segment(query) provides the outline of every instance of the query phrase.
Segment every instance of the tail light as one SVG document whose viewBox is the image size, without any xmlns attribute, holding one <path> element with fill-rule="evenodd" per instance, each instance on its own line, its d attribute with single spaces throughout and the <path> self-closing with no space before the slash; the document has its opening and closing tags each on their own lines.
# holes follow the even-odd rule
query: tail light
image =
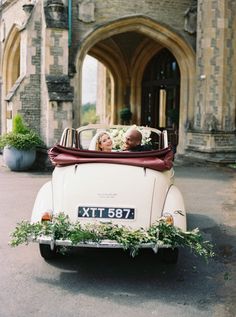
<svg viewBox="0 0 236 317">
<path fill-rule="evenodd" d="M 166 223 L 170 225 L 174 225 L 174 220 L 173 216 L 169 213 L 168 214 L 167 212 L 163 214 L 164 219 Z"/>
<path fill-rule="evenodd" d="M 43 214 L 41 218 L 41 220 L 42 222 L 47 221 L 51 221 L 52 219 L 52 213 L 50 212 L 47 212 L 43 213 Z"/>
</svg>

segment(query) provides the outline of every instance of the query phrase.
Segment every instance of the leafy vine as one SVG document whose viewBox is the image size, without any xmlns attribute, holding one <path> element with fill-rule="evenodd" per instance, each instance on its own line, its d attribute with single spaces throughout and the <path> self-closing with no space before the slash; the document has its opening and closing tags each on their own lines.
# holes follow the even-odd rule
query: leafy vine
<svg viewBox="0 0 236 317">
<path fill-rule="evenodd" d="M 120 244 L 125 250 L 129 250 L 131 255 L 136 256 L 142 244 L 152 244 L 153 248 L 167 245 L 172 248 L 179 247 L 188 247 L 197 255 L 203 256 L 205 260 L 214 256 L 213 245 L 208 241 L 205 242 L 198 228 L 185 232 L 178 228 L 166 222 L 164 218 L 161 218 L 146 230 L 142 228 L 133 230 L 124 226 L 119 226 L 111 223 L 103 224 L 87 224 L 82 226 L 80 222 L 72 223 L 67 215 L 61 213 L 54 216 L 51 221 L 47 221 L 34 223 L 25 220 L 17 224 L 16 228 L 11 234 L 10 245 L 14 247 L 23 244 L 27 244 L 31 241 L 35 241 L 42 236 L 51 236 L 55 240 L 70 240 L 74 246 L 80 243 L 85 243 L 94 242 L 99 243 L 103 240 L 112 240 Z"/>
</svg>

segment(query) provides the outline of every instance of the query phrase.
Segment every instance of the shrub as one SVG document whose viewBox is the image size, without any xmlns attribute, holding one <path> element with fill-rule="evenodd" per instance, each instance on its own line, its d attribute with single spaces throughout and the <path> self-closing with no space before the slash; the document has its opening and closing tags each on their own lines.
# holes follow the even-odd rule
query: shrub
<svg viewBox="0 0 236 317">
<path fill-rule="evenodd" d="M 18 114 L 13 119 L 13 131 L 6 133 L 1 136 L 0 137 L 0 148 L 4 148 L 6 146 L 13 147 L 19 150 L 27 150 L 34 149 L 38 146 L 43 146 L 43 142 L 37 133 L 27 127 L 23 121 L 22 117 Z"/>
</svg>

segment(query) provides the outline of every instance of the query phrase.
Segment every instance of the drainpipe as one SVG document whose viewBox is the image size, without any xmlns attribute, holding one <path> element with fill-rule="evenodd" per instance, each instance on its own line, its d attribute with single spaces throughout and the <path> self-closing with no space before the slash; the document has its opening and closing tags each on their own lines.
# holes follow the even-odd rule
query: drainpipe
<svg viewBox="0 0 236 317">
<path fill-rule="evenodd" d="M 68 44 L 69 48 L 71 46 L 72 38 L 72 0 L 68 0 Z"/>
</svg>

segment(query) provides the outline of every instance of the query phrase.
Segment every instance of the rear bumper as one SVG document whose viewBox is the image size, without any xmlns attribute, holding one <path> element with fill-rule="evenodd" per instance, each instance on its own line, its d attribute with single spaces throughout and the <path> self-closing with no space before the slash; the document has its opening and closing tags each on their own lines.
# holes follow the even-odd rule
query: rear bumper
<svg viewBox="0 0 236 317">
<path fill-rule="evenodd" d="M 45 244 L 50 245 L 51 249 L 53 250 L 55 246 L 73 247 L 78 248 L 82 247 L 87 248 L 117 248 L 124 249 L 124 246 L 114 240 L 102 240 L 98 242 L 94 242 L 90 241 L 86 242 L 81 242 L 77 244 L 72 244 L 71 240 L 60 240 L 62 239 L 54 240 L 52 237 L 48 236 L 42 236 L 37 239 L 32 241 L 39 243 L 40 244 Z M 146 249 L 152 249 L 156 254 L 159 248 L 173 248 L 169 245 L 158 244 L 150 243 L 144 243 L 140 245 L 139 244 L 139 248 Z"/>
</svg>

